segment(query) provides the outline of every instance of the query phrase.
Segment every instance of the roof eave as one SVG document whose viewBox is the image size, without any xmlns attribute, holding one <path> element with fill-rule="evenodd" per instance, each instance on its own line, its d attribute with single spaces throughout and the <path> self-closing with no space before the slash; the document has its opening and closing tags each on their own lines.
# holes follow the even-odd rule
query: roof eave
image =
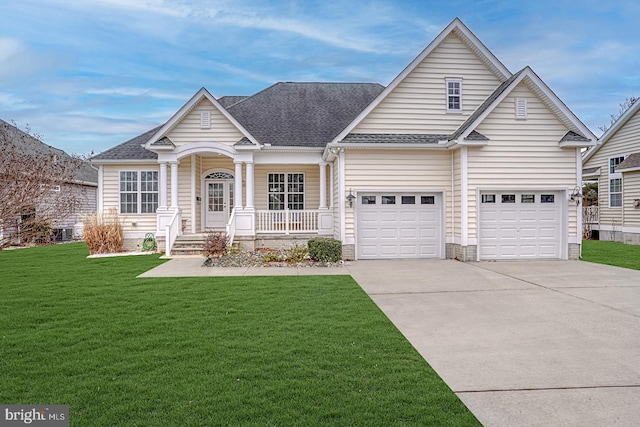
<svg viewBox="0 0 640 427">
<path fill-rule="evenodd" d="M 559 142 L 559 147 L 562 148 L 587 148 L 595 146 L 596 142 L 591 140 L 589 141 L 563 141 Z"/>
<path fill-rule="evenodd" d="M 636 167 L 625 168 L 621 169 L 622 168 L 616 168 L 615 171 L 618 172 L 624 173 L 627 172 L 631 172 L 640 171 L 640 166 L 636 166 Z"/>
<path fill-rule="evenodd" d="M 90 160 L 90 163 L 95 165 L 112 164 L 155 164 L 159 163 L 157 159 L 97 159 L 93 160 Z"/>
<path fill-rule="evenodd" d="M 591 149 L 586 152 L 583 157 L 583 162 L 586 162 L 621 128 L 640 110 L 640 101 L 636 102 L 621 116 L 616 121 L 598 140 L 596 145 Z"/>
<path fill-rule="evenodd" d="M 341 142 L 339 143 L 331 143 L 327 145 L 327 149 L 334 148 L 366 149 L 444 149 L 448 148 L 448 144 L 434 143 L 347 143 Z"/>
</svg>

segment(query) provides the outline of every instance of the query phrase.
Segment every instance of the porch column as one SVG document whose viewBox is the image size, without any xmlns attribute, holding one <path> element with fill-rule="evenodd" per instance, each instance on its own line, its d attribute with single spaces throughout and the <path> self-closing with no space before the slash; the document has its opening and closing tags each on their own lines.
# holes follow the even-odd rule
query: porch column
<svg viewBox="0 0 640 427">
<path fill-rule="evenodd" d="M 246 162 L 246 209 L 254 209 L 254 165 L 252 161 L 248 161 L 250 162 Z"/>
<path fill-rule="evenodd" d="M 167 209 L 167 166 L 166 162 L 160 162 L 159 179 L 159 206 L 157 206 L 161 209 Z"/>
<path fill-rule="evenodd" d="M 178 167 L 179 161 L 171 162 L 170 161 L 171 181 L 171 208 L 178 209 Z"/>
<path fill-rule="evenodd" d="M 320 198 L 319 209 L 327 209 L 326 196 L 326 168 L 327 162 L 319 162 L 320 182 Z"/>
<path fill-rule="evenodd" d="M 239 161 L 234 161 L 235 168 L 234 183 L 234 207 L 238 210 L 242 209 L 243 204 L 242 185 L 242 163 Z"/>
</svg>

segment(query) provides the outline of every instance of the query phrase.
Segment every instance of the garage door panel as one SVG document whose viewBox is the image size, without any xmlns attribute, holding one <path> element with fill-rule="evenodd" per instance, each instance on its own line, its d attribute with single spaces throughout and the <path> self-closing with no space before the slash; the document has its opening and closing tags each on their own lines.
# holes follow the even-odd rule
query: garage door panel
<svg viewBox="0 0 640 427">
<path fill-rule="evenodd" d="M 399 213 L 401 223 L 415 223 L 418 219 L 418 212 L 414 211 L 405 211 Z"/>
<path fill-rule="evenodd" d="M 433 239 L 433 240 L 437 239 L 437 232 L 440 231 L 433 228 L 422 228 L 419 230 L 419 234 L 418 238 L 423 239 Z"/>
<path fill-rule="evenodd" d="M 438 251 L 436 245 L 420 245 L 419 248 L 420 250 L 419 255 L 423 257 L 437 257 Z"/>
<path fill-rule="evenodd" d="M 410 245 L 402 244 L 399 246 L 400 250 L 400 256 L 405 257 L 414 257 L 418 255 L 417 246 L 415 245 Z"/>
<path fill-rule="evenodd" d="M 376 223 L 378 219 L 378 216 L 376 212 L 362 212 L 362 213 L 359 219 L 360 224 L 372 223 Z"/>
<path fill-rule="evenodd" d="M 396 228 L 391 228 L 385 227 L 379 229 L 379 233 L 378 235 L 381 239 L 386 240 L 388 239 L 393 240 L 397 240 L 398 238 L 399 230 Z"/>
<path fill-rule="evenodd" d="M 499 203 L 480 203 L 479 210 L 479 251 L 481 259 L 555 258 L 561 258 L 562 232 L 562 204 L 557 201 L 562 200 L 560 192 L 547 191 L 543 192 L 511 190 L 507 193 L 493 192 L 481 194 L 494 194 L 495 196 L 480 197 L 482 201 L 491 199 Z M 555 203 L 542 203 L 541 193 L 555 195 Z M 502 194 L 515 194 L 515 203 L 500 203 L 503 199 Z"/>
<path fill-rule="evenodd" d="M 534 210 L 526 209 L 527 210 L 523 210 L 520 212 L 519 221 L 522 222 L 537 222 L 538 218 L 538 212 Z"/>
<path fill-rule="evenodd" d="M 506 210 L 499 212 L 499 222 L 503 223 L 506 222 L 516 222 L 518 219 L 518 215 L 516 210 L 508 209 L 510 210 Z"/>
<path fill-rule="evenodd" d="M 398 245 L 396 244 L 389 245 L 387 244 L 380 244 L 379 247 L 380 254 L 385 257 L 389 257 L 392 258 L 397 256 L 399 251 L 398 249 Z"/>
<path fill-rule="evenodd" d="M 442 252 L 442 211 L 441 196 L 430 193 L 392 193 L 377 193 L 365 194 L 358 198 L 356 231 L 358 258 L 362 259 L 371 258 L 418 258 L 439 257 Z M 396 201 L 413 200 L 417 203 L 403 203 L 385 205 L 377 204 L 362 204 L 363 197 L 370 197 L 381 201 L 381 195 L 395 197 Z M 427 196 L 429 201 L 435 201 L 434 204 L 422 204 L 422 196 Z"/>
<path fill-rule="evenodd" d="M 419 236 L 418 235 L 418 231 L 420 231 L 413 228 L 401 228 L 400 231 L 400 239 L 404 240 L 406 239 L 413 240 L 417 240 Z"/>
</svg>

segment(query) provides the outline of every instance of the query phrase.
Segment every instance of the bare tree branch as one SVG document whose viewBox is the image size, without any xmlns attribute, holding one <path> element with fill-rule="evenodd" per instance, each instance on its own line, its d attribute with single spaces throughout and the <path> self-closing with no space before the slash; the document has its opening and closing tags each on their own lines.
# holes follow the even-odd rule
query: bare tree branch
<svg viewBox="0 0 640 427">
<path fill-rule="evenodd" d="M 76 191 L 67 191 L 69 186 L 80 180 L 80 171 L 83 165 L 83 160 L 76 156 L 70 156 L 63 151 L 44 144 L 33 135 L 27 126 L 24 130 L 0 120 L 0 250 L 17 238 L 22 242 L 45 243 L 53 237 L 53 227 L 77 211 L 81 201 L 80 194 Z"/>
<path fill-rule="evenodd" d="M 599 126 L 599 129 L 604 132 L 605 132 L 632 106 L 640 99 L 640 97 L 631 96 L 631 97 L 625 99 L 625 101 L 619 104 L 620 109 L 617 114 L 610 115 L 610 125 L 605 125 Z"/>
</svg>

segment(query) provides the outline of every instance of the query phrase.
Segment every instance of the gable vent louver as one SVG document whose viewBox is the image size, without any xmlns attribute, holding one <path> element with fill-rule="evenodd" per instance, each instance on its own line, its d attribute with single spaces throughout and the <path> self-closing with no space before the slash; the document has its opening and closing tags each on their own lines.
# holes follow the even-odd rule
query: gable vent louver
<svg viewBox="0 0 640 427">
<path fill-rule="evenodd" d="M 201 125 L 201 129 L 209 129 L 211 126 L 211 116 L 210 111 L 201 111 L 200 116 Z"/>
<path fill-rule="evenodd" d="M 515 101 L 515 111 L 516 119 L 526 119 L 527 117 L 527 99 L 525 98 L 517 98 Z"/>
</svg>

